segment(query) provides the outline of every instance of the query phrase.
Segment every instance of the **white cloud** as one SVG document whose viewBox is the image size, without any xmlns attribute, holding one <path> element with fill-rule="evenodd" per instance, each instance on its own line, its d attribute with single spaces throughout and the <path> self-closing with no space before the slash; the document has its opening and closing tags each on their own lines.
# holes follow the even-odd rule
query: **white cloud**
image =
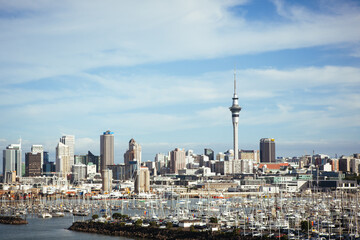
<svg viewBox="0 0 360 240">
<path fill-rule="evenodd" d="M 1 11 L 8 12 L 11 17 L 0 19 L 1 42 L 0 71 L 0 84 L 28 81 L 35 79 L 64 75 L 79 74 L 85 70 L 107 66 L 129 66 L 138 64 L 193 59 L 213 58 L 241 54 L 344 43 L 357 45 L 360 40 L 360 32 L 355 28 L 360 20 L 359 7 L 336 8 L 326 13 L 315 13 L 303 7 L 292 6 L 278 7 L 282 4 L 276 2 L 281 16 L 287 16 L 292 21 L 276 22 L 254 22 L 232 13 L 231 7 L 245 4 L 245 1 L 172 1 L 168 3 L 161 1 L 140 1 L 135 2 L 109 1 L 104 2 L 62 1 L 62 4 L 45 1 L 41 4 L 29 4 L 24 1 L 2 1 Z"/>
</svg>

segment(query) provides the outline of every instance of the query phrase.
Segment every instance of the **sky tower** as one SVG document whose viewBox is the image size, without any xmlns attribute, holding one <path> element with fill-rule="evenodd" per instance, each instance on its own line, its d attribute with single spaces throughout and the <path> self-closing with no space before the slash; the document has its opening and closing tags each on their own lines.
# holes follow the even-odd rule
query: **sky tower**
<svg viewBox="0 0 360 240">
<path fill-rule="evenodd" d="M 238 97 L 236 91 L 236 71 L 234 71 L 234 89 L 233 102 L 232 106 L 229 108 L 232 114 L 233 129 L 233 133 L 234 141 L 233 140 L 234 146 L 234 159 L 238 159 L 238 130 L 239 114 L 241 110 L 241 108 L 238 103 Z"/>
</svg>

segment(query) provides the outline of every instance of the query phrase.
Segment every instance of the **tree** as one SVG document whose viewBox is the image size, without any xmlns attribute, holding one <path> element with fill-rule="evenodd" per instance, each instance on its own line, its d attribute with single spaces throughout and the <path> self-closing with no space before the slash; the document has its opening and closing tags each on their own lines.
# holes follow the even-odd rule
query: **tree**
<svg viewBox="0 0 360 240">
<path fill-rule="evenodd" d="M 93 221 L 94 220 L 100 217 L 96 214 L 95 214 L 93 215 L 92 216 Z"/>
<path fill-rule="evenodd" d="M 218 223 L 218 219 L 216 217 L 212 217 L 208 220 L 210 220 L 210 223 Z"/>
<path fill-rule="evenodd" d="M 171 229 L 173 226 L 172 222 L 167 222 L 166 224 L 166 228 L 169 229 Z"/>
<path fill-rule="evenodd" d="M 113 219 L 122 219 L 123 217 L 121 213 L 114 213 L 112 216 Z"/>
<path fill-rule="evenodd" d="M 143 221 L 141 219 L 137 219 L 139 220 L 136 220 L 135 225 L 136 227 L 140 227 L 142 225 Z"/>
<path fill-rule="evenodd" d="M 191 225 L 190 228 L 190 232 L 194 232 L 195 230 L 195 229 L 194 225 Z"/>
<path fill-rule="evenodd" d="M 151 227 L 156 227 L 157 225 L 158 224 L 154 221 L 152 221 L 149 223 Z"/>
</svg>

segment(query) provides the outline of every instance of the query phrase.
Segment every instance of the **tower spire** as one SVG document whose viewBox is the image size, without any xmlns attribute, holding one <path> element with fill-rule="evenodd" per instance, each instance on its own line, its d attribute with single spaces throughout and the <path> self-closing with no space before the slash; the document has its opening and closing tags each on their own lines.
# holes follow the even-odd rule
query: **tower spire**
<svg viewBox="0 0 360 240">
<path fill-rule="evenodd" d="M 236 95 L 236 63 L 234 66 L 234 95 Z"/>
</svg>

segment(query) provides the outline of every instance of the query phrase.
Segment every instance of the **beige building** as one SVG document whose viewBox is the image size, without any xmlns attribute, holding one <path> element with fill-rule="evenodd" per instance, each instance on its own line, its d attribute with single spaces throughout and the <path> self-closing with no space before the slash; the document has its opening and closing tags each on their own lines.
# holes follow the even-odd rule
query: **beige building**
<svg viewBox="0 0 360 240">
<path fill-rule="evenodd" d="M 100 135 L 100 150 L 101 166 L 101 170 L 103 170 L 107 169 L 107 165 L 114 165 L 114 133 L 108 130 L 107 131 L 102 134 L 104 135 Z"/>
<path fill-rule="evenodd" d="M 246 160 L 252 160 L 257 163 L 261 162 L 260 161 L 260 157 L 259 150 L 240 150 L 239 153 L 239 159 Z"/>
<path fill-rule="evenodd" d="M 149 169 L 146 167 L 141 167 L 137 172 L 135 180 L 135 186 L 134 188 L 136 193 L 145 192 L 149 192 L 150 190 L 150 176 Z"/>
<path fill-rule="evenodd" d="M 107 192 L 107 193 L 111 192 L 112 188 L 112 170 L 108 169 L 103 169 L 101 175 L 102 173 L 102 188 L 103 192 Z"/>
<path fill-rule="evenodd" d="M 183 149 L 176 148 L 175 150 L 171 151 L 170 156 L 170 173 L 173 173 L 178 174 L 178 170 L 183 169 L 186 167 L 186 163 L 185 150 Z"/>
<path fill-rule="evenodd" d="M 133 177 L 134 173 L 141 164 L 141 153 L 142 155 L 141 149 L 142 151 L 140 144 L 139 144 L 132 138 L 129 142 L 129 147 L 127 151 L 126 151 L 124 155 L 125 171 L 125 179 L 130 179 Z"/>
</svg>

